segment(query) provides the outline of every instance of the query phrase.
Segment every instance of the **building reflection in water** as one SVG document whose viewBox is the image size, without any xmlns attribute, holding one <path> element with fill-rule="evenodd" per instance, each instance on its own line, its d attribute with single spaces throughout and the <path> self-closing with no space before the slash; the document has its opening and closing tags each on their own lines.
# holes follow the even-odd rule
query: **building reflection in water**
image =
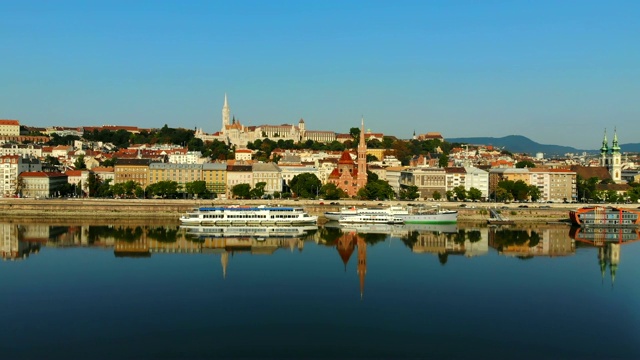
<svg viewBox="0 0 640 360">
<path fill-rule="evenodd" d="M 321 228 L 311 227 L 254 228 L 250 227 L 200 227 L 182 228 L 178 226 L 150 225 L 92 226 L 88 225 L 56 226 L 37 223 L 31 224 L 0 223 L 0 251 L 4 260 L 25 259 L 40 251 L 42 247 L 96 247 L 113 248 L 115 257 L 149 257 L 156 253 L 210 254 L 219 255 L 223 278 L 227 277 L 229 267 L 235 254 L 270 255 L 280 249 L 288 249 L 292 252 L 304 250 L 304 242 L 310 240 L 322 245 L 335 247 L 345 267 L 357 248 L 357 272 L 360 282 L 360 292 L 363 297 L 367 265 L 367 244 L 373 244 L 393 238 L 401 240 L 414 254 L 435 254 L 442 265 L 446 264 L 449 256 L 475 257 L 488 254 L 489 247 L 496 249 L 499 255 L 528 259 L 537 256 L 560 257 L 574 254 L 577 247 L 598 247 L 597 261 L 603 278 L 608 270 L 613 284 L 619 266 L 622 245 L 640 241 L 640 235 L 637 228 L 571 228 L 567 237 L 567 226 L 530 227 L 525 229 L 513 227 L 474 227 L 460 229 L 455 225 L 353 225 L 327 224 Z"/>
<path fill-rule="evenodd" d="M 30 242 L 24 240 L 25 234 L 25 228 L 15 224 L 0 224 L 0 233 L 1 245 L 0 250 L 3 260 L 20 260 L 28 258 L 32 254 L 37 254 L 40 249 L 40 242 Z"/>
<path fill-rule="evenodd" d="M 613 286 L 620 261 L 621 249 L 623 245 L 634 243 L 640 241 L 640 236 L 639 229 L 630 227 L 623 228 L 609 227 L 611 228 L 601 227 L 572 227 L 570 230 L 570 237 L 576 241 L 579 246 L 596 247 L 598 250 L 597 258 L 603 282 L 604 282 L 607 267 L 608 267 L 612 286 Z"/>
<path fill-rule="evenodd" d="M 472 257 L 484 255 L 488 253 L 488 246 L 486 232 L 486 228 L 470 228 L 465 230 L 459 229 L 454 225 L 408 225 L 404 234 L 400 237 L 401 241 L 415 253 L 424 253 L 436 255 L 441 265 L 446 265 L 449 255 L 463 255 L 467 257 Z"/>
<path fill-rule="evenodd" d="M 343 232 L 341 236 L 339 236 L 335 242 L 335 246 L 343 262 L 345 271 L 346 273 L 347 265 L 356 247 L 357 247 L 357 273 L 360 285 L 360 298 L 363 300 L 365 280 L 367 269 L 367 252 L 365 239 L 361 234 L 360 237 L 356 231 L 349 231 L 347 232 Z"/>
<path fill-rule="evenodd" d="M 561 226 L 557 227 L 524 229 L 505 227 L 491 227 L 488 234 L 489 240 L 489 245 L 497 250 L 501 255 L 517 257 L 521 259 L 527 259 L 536 256 L 546 256 L 553 257 L 573 255 L 575 252 L 575 242 L 572 238 L 567 236 L 566 230 L 566 226 Z"/>
</svg>

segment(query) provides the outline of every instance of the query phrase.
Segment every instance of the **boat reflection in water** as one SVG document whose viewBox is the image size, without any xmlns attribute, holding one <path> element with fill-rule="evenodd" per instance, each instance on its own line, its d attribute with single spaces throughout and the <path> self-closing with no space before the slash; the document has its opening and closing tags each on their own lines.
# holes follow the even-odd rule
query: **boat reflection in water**
<svg viewBox="0 0 640 360">
<path fill-rule="evenodd" d="M 570 231 L 570 237 L 576 241 L 579 246 L 594 247 L 598 248 L 598 261 L 603 281 L 605 277 L 607 266 L 609 269 L 612 286 L 616 276 L 618 266 L 620 262 L 621 249 L 623 245 L 634 243 L 640 241 L 640 233 L 638 228 L 624 227 L 572 227 Z"/>
</svg>

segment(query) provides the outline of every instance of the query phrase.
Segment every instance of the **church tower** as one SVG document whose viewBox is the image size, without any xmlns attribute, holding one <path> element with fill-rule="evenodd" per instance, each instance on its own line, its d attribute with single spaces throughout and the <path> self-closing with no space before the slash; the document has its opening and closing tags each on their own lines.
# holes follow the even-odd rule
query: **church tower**
<svg viewBox="0 0 640 360">
<path fill-rule="evenodd" d="M 225 131 L 225 127 L 230 124 L 229 119 L 230 121 L 230 109 L 228 105 L 227 96 L 225 92 L 224 103 L 222 110 L 222 128 L 221 132 L 224 133 Z"/>
<path fill-rule="evenodd" d="M 607 167 L 608 169 L 608 164 L 607 160 L 609 150 L 608 147 L 608 143 L 606 133 L 606 128 L 605 131 L 602 144 L 600 151 L 601 152 L 600 165 L 602 167 Z"/>
<path fill-rule="evenodd" d="M 364 118 L 362 118 L 360 137 L 358 146 L 357 151 L 357 168 L 358 170 L 356 182 L 357 184 L 357 188 L 360 189 L 366 186 L 367 182 L 367 175 L 366 156 L 367 150 L 365 138 Z"/>
<path fill-rule="evenodd" d="M 612 180 L 616 183 L 621 183 L 622 181 L 621 177 L 622 163 L 620 148 L 618 142 L 617 134 L 617 130 L 614 129 L 614 135 L 611 150 L 610 169 Z"/>
</svg>

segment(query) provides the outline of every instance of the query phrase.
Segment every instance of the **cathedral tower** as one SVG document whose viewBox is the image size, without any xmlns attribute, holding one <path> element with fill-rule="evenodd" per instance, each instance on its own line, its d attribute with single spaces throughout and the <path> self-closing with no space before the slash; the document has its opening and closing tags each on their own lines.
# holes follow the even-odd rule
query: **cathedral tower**
<svg viewBox="0 0 640 360">
<path fill-rule="evenodd" d="M 367 174 L 366 157 L 367 149 L 365 139 L 364 118 L 362 118 L 360 137 L 357 152 L 357 168 L 358 170 L 356 184 L 357 182 L 357 188 L 360 189 L 366 186 L 367 182 Z"/>
<path fill-rule="evenodd" d="M 225 127 L 231 123 L 229 122 L 230 116 L 230 109 L 228 105 L 227 96 L 225 92 L 224 103 L 222 110 L 222 128 L 221 132 L 225 133 Z"/>
<path fill-rule="evenodd" d="M 614 135 L 611 150 L 610 170 L 612 178 L 615 183 L 621 183 L 622 181 L 621 175 L 622 165 L 620 148 L 618 142 L 617 134 L 617 130 L 614 129 Z"/>
</svg>

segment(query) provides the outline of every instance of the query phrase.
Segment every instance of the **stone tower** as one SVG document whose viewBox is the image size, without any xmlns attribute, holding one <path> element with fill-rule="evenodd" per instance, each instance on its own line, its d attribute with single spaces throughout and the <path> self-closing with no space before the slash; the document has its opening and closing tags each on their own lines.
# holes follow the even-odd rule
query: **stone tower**
<svg viewBox="0 0 640 360">
<path fill-rule="evenodd" d="M 357 184 L 357 188 L 360 189 L 366 186 L 367 182 L 367 174 L 366 157 L 367 149 L 365 140 L 365 136 L 364 119 L 362 118 L 360 137 L 358 146 L 357 151 L 357 170 L 358 170 L 356 182 Z"/>
<path fill-rule="evenodd" d="M 222 127 L 221 132 L 225 133 L 225 127 L 230 124 L 230 109 L 228 105 L 227 96 L 226 92 L 224 98 L 224 104 L 222 110 Z"/>
</svg>

